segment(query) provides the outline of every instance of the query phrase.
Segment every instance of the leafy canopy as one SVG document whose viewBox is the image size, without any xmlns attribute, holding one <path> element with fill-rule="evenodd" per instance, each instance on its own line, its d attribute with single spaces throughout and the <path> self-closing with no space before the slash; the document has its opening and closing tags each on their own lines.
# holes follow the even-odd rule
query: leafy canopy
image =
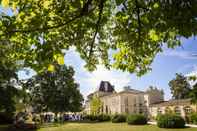
<svg viewBox="0 0 197 131">
<path fill-rule="evenodd" d="M 28 89 L 29 91 L 31 100 L 30 102 L 35 111 L 40 112 L 44 111 L 61 112 L 69 112 L 67 111 L 75 112 L 80 111 L 82 106 L 83 98 L 79 90 L 79 86 L 75 81 L 73 77 L 74 77 L 74 71 L 72 67 L 68 67 L 64 65 L 61 65 L 55 64 L 54 69 L 55 67 L 55 71 L 51 72 L 49 71 L 45 71 L 36 75 L 36 76 L 28 80 L 24 85 L 27 91 Z"/>
<path fill-rule="evenodd" d="M 191 87 L 188 81 L 187 82 L 187 77 L 186 77 L 181 74 L 176 74 L 176 78 L 175 78 L 169 82 L 169 84 L 171 91 L 172 94 L 175 99 L 181 99 L 190 98 Z"/>
<path fill-rule="evenodd" d="M 16 73 L 19 67 L 18 66 L 15 61 L 17 60 L 15 58 L 11 59 L 10 60 L 10 55 L 12 51 L 12 45 L 8 45 L 7 43 L 2 43 L 2 40 L 0 43 L 0 81 L 0 113 L 5 113 L 7 117 L 7 115 L 12 116 L 15 111 L 16 111 L 15 104 L 19 102 L 16 100 L 21 98 L 20 93 L 21 95 L 21 90 L 16 87 L 19 83 L 18 78 Z"/>
<path fill-rule="evenodd" d="M 102 108 L 103 104 L 99 97 L 93 96 L 90 102 L 90 110 L 91 114 L 95 115 L 100 113 Z"/>
<path fill-rule="evenodd" d="M 197 0 L 21 0 L 1 0 L 2 6 L 5 8 L 12 9 L 12 14 L 7 14 L 1 11 L 0 16 L 0 38 L 2 43 L 15 44 L 10 57 L 16 58 L 19 60 L 24 60 L 25 66 L 29 66 L 38 71 L 41 71 L 46 69 L 53 70 L 53 66 L 50 64 L 56 61 L 60 64 L 64 63 L 63 58 L 65 51 L 62 53 L 62 49 L 67 50 L 71 47 L 75 47 L 76 51 L 80 54 L 81 58 L 86 61 L 86 67 L 90 70 L 94 70 L 97 64 L 103 64 L 108 68 L 112 67 L 118 69 L 141 75 L 145 73 L 151 69 L 150 66 L 156 54 L 162 51 L 163 44 L 166 44 L 168 48 L 173 48 L 181 44 L 180 37 L 188 38 L 195 35 L 197 31 Z"/>
<path fill-rule="evenodd" d="M 193 87 L 193 88 L 190 93 L 189 95 L 192 100 L 192 102 L 196 104 L 197 102 L 197 85 L 196 83 Z"/>
</svg>

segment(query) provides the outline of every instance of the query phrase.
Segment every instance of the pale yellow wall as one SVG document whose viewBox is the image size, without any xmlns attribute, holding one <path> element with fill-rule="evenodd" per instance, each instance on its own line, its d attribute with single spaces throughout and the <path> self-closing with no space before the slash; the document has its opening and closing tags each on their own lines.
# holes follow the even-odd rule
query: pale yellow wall
<svg viewBox="0 0 197 131">
<path fill-rule="evenodd" d="M 143 114 L 149 114 L 149 112 L 151 112 L 149 108 L 149 104 L 163 100 L 163 96 L 159 90 L 154 90 L 148 93 L 133 93 L 129 92 L 113 93 L 105 93 L 97 91 L 93 94 L 99 97 L 103 103 L 103 113 L 106 113 L 106 107 L 108 107 L 108 114 L 123 113 L 138 113 L 143 112 Z M 85 111 L 88 113 L 90 113 L 90 104 L 88 103 L 86 103 Z M 125 99 L 128 98 L 128 105 L 125 105 Z"/>
<path fill-rule="evenodd" d="M 149 111 L 151 116 L 155 117 L 159 114 L 158 113 L 159 108 L 162 112 L 162 114 L 168 113 L 166 112 L 166 108 L 169 108 L 173 114 L 174 112 L 175 114 L 175 109 L 177 106 L 180 110 L 180 115 L 183 117 L 187 116 L 186 115 L 184 108 L 187 106 L 191 107 L 192 111 L 195 112 L 196 112 L 196 107 L 197 105 L 175 105 L 171 106 L 164 106 L 160 107 L 162 106 L 158 107 L 154 106 L 156 107 L 149 107 Z"/>
<path fill-rule="evenodd" d="M 108 108 L 108 114 L 112 114 L 119 113 L 121 112 L 120 107 L 120 96 L 118 95 L 111 95 L 113 96 L 109 96 L 101 97 L 101 101 L 103 102 L 103 113 L 106 113 L 106 105 Z"/>
<path fill-rule="evenodd" d="M 136 96 L 134 94 L 124 93 L 126 94 L 122 94 L 120 95 L 121 99 L 121 112 L 123 113 L 127 113 L 128 110 L 128 113 L 134 113 L 135 111 L 135 106 L 134 106 L 136 102 L 136 100 L 135 102 Z M 125 100 L 128 99 L 128 102 L 126 106 Z"/>
<path fill-rule="evenodd" d="M 144 95 L 143 93 L 135 94 L 129 93 L 125 93 L 121 95 L 121 112 L 123 113 L 127 113 L 126 111 L 127 109 L 125 108 L 128 108 L 128 112 L 129 114 L 134 113 L 139 113 L 141 112 L 146 113 L 147 111 L 147 106 L 145 104 Z M 129 106 L 125 105 L 125 99 L 128 98 L 128 105 Z"/>
</svg>

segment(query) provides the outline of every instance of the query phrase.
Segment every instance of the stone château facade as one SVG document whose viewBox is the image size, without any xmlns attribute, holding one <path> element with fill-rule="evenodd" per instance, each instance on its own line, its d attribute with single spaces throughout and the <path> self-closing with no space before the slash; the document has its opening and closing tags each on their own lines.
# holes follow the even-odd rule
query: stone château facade
<svg viewBox="0 0 197 131">
<path fill-rule="evenodd" d="M 152 89 L 145 92 L 128 88 L 123 91 L 119 92 L 116 92 L 113 86 L 107 81 L 101 81 L 100 85 L 97 90 L 89 95 L 88 94 L 88 99 L 86 103 L 86 105 L 85 112 L 89 114 L 90 112 L 90 102 L 93 96 L 99 97 L 103 104 L 103 105 L 100 112 L 103 113 L 107 114 L 124 113 L 142 113 L 148 115 L 149 111 L 149 107 L 151 104 L 160 102 L 164 101 L 163 94 L 164 93 L 160 90 L 156 89 Z"/>
<path fill-rule="evenodd" d="M 100 85 L 96 91 L 88 95 L 88 100 L 86 101 L 85 110 L 86 113 L 89 114 L 91 113 L 90 106 L 90 102 L 93 97 L 98 97 L 102 102 L 102 108 L 100 109 L 100 113 L 107 114 L 117 114 L 115 113 L 121 114 L 125 113 L 129 114 L 136 113 L 144 114 L 150 117 L 154 117 L 160 113 L 167 113 L 167 110 L 172 111 L 183 116 L 185 116 L 185 111 L 187 112 L 196 111 L 195 105 L 191 105 L 191 101 L 187 99 L 188 100 L 176 100 L 164 101 L 164 95 L 163 91 L 156 88 L 150 88 L 146 91 L 141 91 L 133 89 L 127 88 L 125 88 L 125 90 L 120 92 L 116 92 L 113 86 L 107 81 L 101 81 Z"/>
<path fill-rule="evenodd" d="M 158 103 L 155 103 L 149 106 L 151 107 L 149 109 L 152 117 L 156 117 L 158 114 L 175 113 L 178 115 L 179 115 L 185 118 L 185 116 L 186 116 L 193 112 L 197 112 L 197 105 L 193 104 L 190 99 L 181 99 L 177 100 L 171 100 Z"/>
</svg>

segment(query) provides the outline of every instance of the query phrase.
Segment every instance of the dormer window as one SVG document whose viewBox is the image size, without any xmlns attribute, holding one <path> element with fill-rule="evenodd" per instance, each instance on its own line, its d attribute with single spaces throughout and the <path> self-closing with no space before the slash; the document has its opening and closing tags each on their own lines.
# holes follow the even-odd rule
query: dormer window
<svg viewBox="0 0 197 131">
<path fill-rule="evenodd" d="M 106 81 L 104 84 L 105 91 L 107 92 L 108 90 L 108 83 Z"/>
<path fill-rule="evenodd" d="M 114 91 L 114 87 L 107 81 L 101 81 L 98 91 L 105 92 L 113 92 Z"/>
</svg>

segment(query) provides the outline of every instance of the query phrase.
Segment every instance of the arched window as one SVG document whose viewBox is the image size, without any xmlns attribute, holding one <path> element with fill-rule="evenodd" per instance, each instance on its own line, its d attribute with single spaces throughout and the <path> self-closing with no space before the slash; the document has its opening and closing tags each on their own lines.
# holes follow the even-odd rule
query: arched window
<svg viewBox="0 0 197 131">
<path fill-rule="evenodd" d="M 168 107 L 165 108 L 165 113 L 168 114 L 172 112 L 170 108 Z"/>
<path fill-rule="evenodd" d="M 181 111 L 180 106 L 179 108 L 178 106 L 174 108 L 174 112 L 178 115 L 181 115 Z"/>
<path fill-rule="evenodd" d="M 141 114 L 143 113 L 143 109 L 141 107 L 139 110 L 140 115 Z"/>
<path fill-rule="evenodd" d="M 162 114 L 162 112 L 161 108 L 158 108 L 157 110 L 157 114 Z"/>
<path fill-rule="evenodd" d="M 192 108 L 190 106 L 186 106 L 185 108 L 184 106 L 184 110 L 185 114 L 189 114 L 192 113 Z"/>
</svg>

